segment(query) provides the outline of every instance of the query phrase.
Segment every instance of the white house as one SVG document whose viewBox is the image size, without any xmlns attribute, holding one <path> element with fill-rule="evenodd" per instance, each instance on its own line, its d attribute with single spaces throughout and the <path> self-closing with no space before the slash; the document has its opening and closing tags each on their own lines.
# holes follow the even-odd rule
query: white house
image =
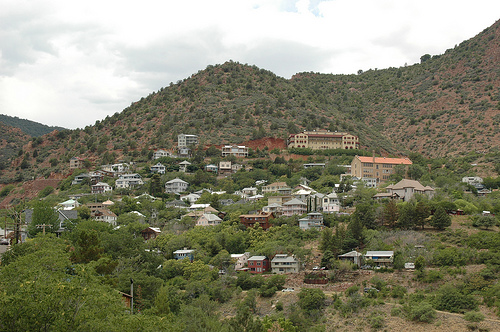
<svg viewBox="0 0 500 332">
<path fill-rule="evenodd" d="M 150 171 L 151 169 L 151 173 L 154 173 L 165 174 L 166 170 L 166 167 L 160 163 L 155 164 L 157 165 L 151 166 Z"/>
<path fill-rule="evenodd" d="M 165 192 L 168 193 L 173 193 L 177 194 L 186 191 L 188 187 L 189 183 L 178 178 L 176 178 L 165 183 Z"/>
<path fill-rule="evenodd" d="M 115 182 L 115 187 L 118 188 L 133 188 L 142 185 L 144 185 L 144 182 L 139 174 L 135 173 L 131 174 L 126 174 L 120 175 L 118 179 Z"/>
<path fill-rule="evenodd" d="M 336 193 L 334 192 L 333 192 L 323 197 L 323 205 L 322 203 L 323 212 L 328 213 L 339 212 L 340 208 L 340 202 L 338 197 Z"/>
<path fill-rule="evenodd" d="M 153 160 L 160 159 L 158 158 L 165 157 L 170 157 L 173 155 L 169 152 L 161 149 L 156 151 L 153 154 Z"/>
<path fill-rule="evenodd" d="M 94 185 L 91 186 L 91 190 L 92 194 L 102 194 L 107 192 L 111 192 L 113 190 L 112 186 L 104 182 L 99 182 Z"/>
<path fill-rule="evenodd" d="M 78 201 L 70 199 L 71 200 L 68 200 L 58 204 L 62 209 L 63 210 L 72 210 L 80 206 L 80 205 L 78 202 Z"/>
<path fill-rule="evenodd" d="M 257 195 L 257 188 L 251 187 L 247 187 L 249 188 L 243 188 L 242 191 L 242 196 L 245 197 L 253 196 Z"/>
<path fill-rule="evenodd" d="M 114 226 L 118 225 L 117 224 L 117 215 L 115 214 L 111 211 L 107 209 L 103 208 L 104 209 L 98 209 L 93 213 L 93 217 L 95 220 L 109 223 Z"/>
<path fill-rule="evenodd" d="M 315 212 L 307 213 L 307 217 L 299 219 L 299 225 L 300 229 L 304 230 L 313 229 L 317 229 L 321 230 L 324 226 L 323 221 L 323 217 L 322 213 Z"/>
<path fill-rule="evenodd" d="M 219 225 L 222 223 L 222 219 L 217 216 L 217 215 L 210 213 L 205 213 L 200 216 L 200 217 L 196 222 L 196 226 L 214 226 Z"/>
<path fill-rule="evenodd" d="M 235 266 L 235 270 L 239 270 L 243 268 L 244 268 L 248 261 L 249 256 L 250 258 L 250 253 L 248 252 L 243 253 L 245 254 L 231 254 L 231 259 Z"/>
<path fill-rule="evenodd" d="M 193 193 L 190 193 L 190 194 L 182 196 L 179 198 L 183 201 L 186 201 L 192 204 L 193 203 L 195 203 L 201 196 L 197 194 Z"/>
<path fill-rule="evenodd" d="M 272 273 L 280 274 L 289 273 L 298 273 L 300 269 L 299 265 L 299 261 L 293 256 L 289 256 L 286 254 L 276 254 L 271 261 L 271 267 Z"/>
</svg>

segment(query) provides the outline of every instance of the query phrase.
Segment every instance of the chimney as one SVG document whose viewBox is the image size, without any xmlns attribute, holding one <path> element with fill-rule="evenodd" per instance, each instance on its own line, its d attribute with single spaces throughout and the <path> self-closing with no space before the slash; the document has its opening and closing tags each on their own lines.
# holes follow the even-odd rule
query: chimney
<svg viewBox="0 0 500 332">
<path fill-rule="evenodd" d="M 372 150 L 373 154 L 373 163 L 375 163 L 375 152 L 376 151 Z"/>
</svg>

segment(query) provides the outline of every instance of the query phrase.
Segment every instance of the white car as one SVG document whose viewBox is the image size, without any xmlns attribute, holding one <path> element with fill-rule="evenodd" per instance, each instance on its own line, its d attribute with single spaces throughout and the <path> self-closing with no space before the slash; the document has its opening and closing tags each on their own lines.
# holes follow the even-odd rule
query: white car
<svg viewBox="0 0 500 332">
<path fill-rule="evenodd" d="M 0 245 L 9 245 L 9 240 L 4 238 L 0 238 Z"/>
<path fill-rule="evenodd" d="M 294 292 L 294 288 L 284 288 L 286 289 L 282 289 L 282 292 Z"/>
</svg>

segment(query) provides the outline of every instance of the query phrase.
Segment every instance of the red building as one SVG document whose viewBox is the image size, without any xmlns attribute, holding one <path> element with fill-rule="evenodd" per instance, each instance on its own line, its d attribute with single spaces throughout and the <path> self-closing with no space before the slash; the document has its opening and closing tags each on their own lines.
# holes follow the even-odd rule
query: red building
<svg viewBox="0 0 500 332">
<path fill-rule="evenodd" d="M 248 229 L 248 227 L 252 227 L 253 228 L 256 223 L 259 223 L 260 227 L 265 230 L 266 230 L 271 227 L 270 220 L 275 218 L 274 214 L 271 212 L 262 212 L 258 214 L 240 215 L 240 222 L 246 226 Z"/>
<path fill-rule="evenodd" d="M 248 271 L 253 274 L 260 274 L 266 272 L 270 270 L 270 264 L 269 259 L 265 256 L 253 256 L 248 259 Z"/>
</svg>

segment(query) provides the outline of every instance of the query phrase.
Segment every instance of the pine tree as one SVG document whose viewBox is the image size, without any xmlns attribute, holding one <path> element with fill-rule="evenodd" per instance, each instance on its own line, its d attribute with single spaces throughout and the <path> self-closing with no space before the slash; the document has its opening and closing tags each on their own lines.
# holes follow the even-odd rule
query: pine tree
<svg viewBox="0 0 500 332">
<path fill-rule="evenodd" d="M 437 229 L 442 230 L 451 225 L 451 217 L 447 214 L 445 209 L 441 206 L 439 206 L 436 210 L 434 214 L 431 219 L 430 224 Z"/>
</svg>

